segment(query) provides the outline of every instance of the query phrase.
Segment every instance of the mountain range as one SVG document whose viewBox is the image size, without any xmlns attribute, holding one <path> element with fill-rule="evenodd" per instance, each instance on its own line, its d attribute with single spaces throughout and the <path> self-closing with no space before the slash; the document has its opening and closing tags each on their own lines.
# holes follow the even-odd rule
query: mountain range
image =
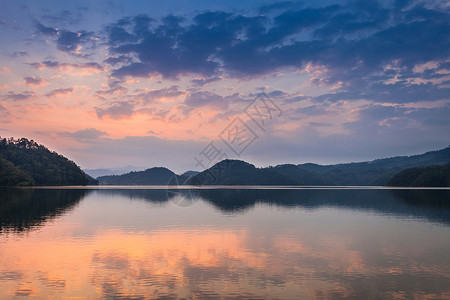
<svg viewBox="0 0 450 300">
<path fill-rule="evenodd" d="M 179 175 L 164 167 L 156 167 L 140 171 L 133 171 L 120 175 L 112 175 L 100 176 L 94 179 L 79 168 L 74 162 L 55 152 L 49 150 L 44 146 L 26 138 L 16 139 L 5 139 L 0 137 L 0 186 L 57 185 L 93 185 L 97 184 L 108 185 L 259 185 L 296 185 L 319 186 L 363 186 L 368 185 L 385 186 L 450 186 L 450 147 L 413 156 L 401 156 L 364 162 L 329 165 L 322 165 L 310 163 L 300 164 L 287 164 L 258 168 L 247 162 L 239 160 L 224 160 L 201 172 L 189 171 Z M 102 173 L 106 170 L 97 170 Z"/>
<path fill-rule="evenodd" d="M 408 156 L 400 156 L 364 162 L 329 165 L 322 165 L 310 163 L 296 165 L 292 164 L 286 164 L 262 168 L 258 168 L 247 162 L 239 160 L 224 160 L 201 172 L 189 171 L 181 175 L 176 174 L 167 168 L 158 167 L 136 172 L 130 172 L 122 175 L 102 176 L 96 178 L 101 185 L 182 185 L 186 184 L 193 185 L 314 185 L 346 186 L 387 185 L 392 178 L 400 172 L 410 168 L 438 165 L 445 165 L 450 163 L 450 146 L 441 150 L 433 151 L 418 155 Z"/>
</svg>

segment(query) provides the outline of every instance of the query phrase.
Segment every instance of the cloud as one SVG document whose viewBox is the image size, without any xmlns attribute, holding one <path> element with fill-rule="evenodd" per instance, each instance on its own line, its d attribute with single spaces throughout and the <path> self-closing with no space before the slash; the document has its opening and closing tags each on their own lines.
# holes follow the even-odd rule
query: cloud
<svg viewBox="0 0 450 300">
<path fill-rule="evenodd" d="M 0 74 L 8 74 L 11 70 L 11 68 L 7 66 L 3 66 L 1 67 L 0 68 Z"/>
<path fill-rule="evenodd" d="M 74 89 L 72 88 L 58 88 L 56 89 L 51 91 L 46 94 L 47 97 L 57 97 L 66 96 L 73 93 L 74 91 Z"/>
<path fill-rule="evenodd" d="M 280 90 L 275 90 L 273 91 L 272 91 L 266 94 L 270 98 L 276 97 L 274 98 L 279 97 L 287 96 L 288 94 Z M 257 96 L 256 94 L 255 97 Z"/>
<path fill-rule="evenodd" d="M 3 106 L 0 104 L 0 116 L 5 117 L 9 115 L 9 113 L 7 109 Z"/>
<path fill-rule="evenodd" d="M 222 96 L 206 91 L 197 92 L 188 94 L 185 99 L 184 103 L 190 108 L 196 108 L 208 106 L 214 108 L 226 110 L 228 107 L 228 102 Z"/>
<path fill-rule="evenodd" d="M 74 32 L 66 30 L 61 30 L 63 31 L 58 32 L 57 42 L 56 40 L 58 50 L 74 55 L 79 56 L 86 56 L 81 53 L 82 46 L 90 42 L 91 44 L 95 40 L 94 33 L 82 30 L 83 31 Z"/>
<path fill-rule="evenodd" d="M 52 27 L 48 27 L 44 25 L 40 22 L 36 20 L 36 27 L 37 33 L 46 36 L 51 37 L 55 37 L 56 46 L 58 50 L 76 56 L 83 57 L 87 57 L 88 55 L 83 53 L 83 47 L 87 45 L 92 48 L 96 47 L 95 46 L 95 41 L 99 39 L 94 35 L 94 32 L 82 30 L 78 31 L 62 30 Z M 65 15 L 64 19 L 70 18 L 72 15 L 69 11 L 61 12 L 61 15 Z M 58 23 L 60 23 L 68 20 L 58 20 Z"/>
<path fill-rule="evenodd" d="M 35 93 L 30 91 L 25 91 L 21 93 L 15 93 L 11 91 L 6 95 L 3 95 L 2 98 L 6 100 L 19 101 L 31 100 L 35 98 Z"/>
<path fill-rule="evenodd" d="M 94 128 L 87 128 L 85 129 L 73 132 L 63 132 L 59 134 L 62 136 L 73 138 L 79 140 L 90 140 L 97 139 L 108 136 L 110 135 L 107 132 L 98 130 Z"/>
<path fill-rule="evenodd" d="M 445 105 L 447 106 L 432 108 L 424 108 L 416 109 L 412 111 L 408 114 L 408 117 L 418 122 L 423 125 L 431 131 L 438 129 L 439 130 L 450 130 L 450 117 L 449 119 L 450 111 L 450 104 Z"/>
<path fill-rule="evenodd" d="M 343 100 L 365 99 L 372 100 L 379 102 L 406 103 L 424 101 L 431 101 L 449 99 L 450 91 L 450 87 L 440 87 L 437 85 L 431 83 L 409 84 L 403 81 L 391 84 L 387 84 L 376 82 L 364 88 L 360 87 L 356 87 L 352 90 L 347 91 L 321 95 L 314 98 L 319 101 L 328 101 L 333 102 Z"/>
<path fill-rule="evenodd" d="M 190 82 L 192 82 L 194 86 L 196 86 L 200 87 L 208 84 L 213 82 L 222 80 L 222 78 L 220 77 L 212 77 L 210 78 L 204 78 L 194 79 Z"/>
<path fill-rule="evenodd" d="M 111 95 L 118 95 L 125 94 L 128 90 L 129 89 L 120 85 L 117 85 L 112 88 L 107 90 L 98 90 L 96 91 L 96 95 L 100 96 Z"/>
<path fill-rule="evenodd" d="M 127 56 L 123 55 L 119 55 L 121 56 L 113 56 L 109 57 L 103 61 L 106 63 L 114 66 L 121 63 L 127 63 L 131 62 L 131 58 Z"/>
<path fill-rule="evenodd" d="M 362 111 L 360 120 L 347 123 L 345 127 L 345 132 L 328 135 L 322 134 L 314 127 L 318 127 L 314 123 L 295 132 L 295 135 L 275 136 L 260 139 L 246 151 L 245 157 L 249 161 L 265 165 L 270 164 L 277 164 L 283 161 L 293 163 L 304 163 L 308 162 L 325 163 L 334 163 L 369 160 L 399 155 L 410 155 L 417 154 L 446 147 L 450 138 L 450 125 L 448 119 L 441 123 L 445 115 L 450 113 L 450 108 L 422 109 L 415 110 L 412 114 L 401 108 L 387 108 L 389 116 L 378 115 L 380 108 L 376 107 L 367 107 L 367 111 Z M 365 119 L 366 114 L 375 114 L 369 119 Z M 432 114 L 437 114 L 437 119 Z M 434 122 L 439 123 L 438 127 Z"/>
<path fill-rule="evenodd" d="M 30 54 L 26 51 L 16 51 L 10 55 L 13 57 L 22 57 L 27 56 Z"/>
<path fill-rule="evenodd" d="M 134 112 L 134 105 L 132 102 L 122 101 L 118 101 L 120 102 L 116 102 L 109 106 L 105 107 L 95 107 L 96 115 L 97 113 L 98 118 L 102 119 L 103 117 L 108 116 L 113 119 L 122 119 L 126 117 L 130 117 Z"/>
<path fill-rule="evenodd" d="M 141 98 L 145 100 L 145 102 L 150 103 L 156 100 L 158 100 L 164 98 L 175 98 L 179 96 L 184 95 L 186 92 L 178 90 L 178 86 L 170 86 L 172 87 L 160 89 L 148 91 L 148 92 L 137 95 L 137 98 Z"/>
<path fill-rule="evenodd" d="M 317 116 L 326 114 L 327 112 L 326 108 L 322 106 L 318 105 L 309 105 L 311 106 L 302 107 L 295 110 L 296 115 L 299 114 L 305 116 Z"/>
<path fill-rule="evenodd" d="M 63 9 L 65 10 L 56 11 L 52 11 L 51 13 L 43 15 L 42 18 L 43 19 L 50 22 L 50 23 L 59 24 L 66 24 L 75 25 L 79 24 L 85 15 L 86 11 L 80 8 L 76 9 L 78 10 L 70 9 L 72 10 Z"/>
<path fill-rule="evenodd" d="M 48 80 L 40 78 L 41 77 L 33 76 L 26 76 L 28 77 L 24 77 L 25 83 L 29 86 L 41 87 L 46 85 L 48 84 Z"/>
<path fill-rule="evenodd" d="M 111 165 L 111 161 L 105 163 L 114 167 L 118 167 L 126 165 L 138 165 L 144 167 L 162 166 L 167 167 L 176 172 L 184 172 L 195 167 L 196 161 L 192 158 L 201 151 L 208 143 L 188 140 L 169 140 L 156 137 L 150 132 L 151 136 L 129 136 L 119 139 L 115 139 L 104 137 L 100 140 L 86 140 L 86 148 L 83 150 L 93 158 L 84 156 L 84 164 L 89 166 L 100 167 L 105 161 L 99 160 L 98 153 L 101 153 L 114 161 L 115 166 Z"/>
<path fill-rule="evenodd" d="M 397 102 L 407 102 L 402 94 L 408 87 L 394 86 L 388 95 L 376 87 L 394 76 L 403 77 L 409 85 L 431 76 L 444 76 L 437 70 L 430 70 L 422 74 L 413 74 L 412 70 L 417 65 L 435 61 L 444 62 L 449 59 L 450 45 L 448 34 L 450 30 L 449 15 L 447 11 L 413 2 L 382 3 L 378 2 L 344 1 L 339 4 L 308 7 L 285 2 L 260 8 L 266 15 L 241 14 L 219 11 L 201 12 L 189 20 L 169 14 L 158 22 L 142 15 L 138 17 L 122 19 L 107 27 L 109 48 L 111 61 L 120 60 L 121 65 L 112 71 L 111 75 L 117 77 L 147 77 L 157 74 L 170 78 L 191 74 L 214 78 L 225 75 L 242 79 L 270 74 L 285 68 L 302 71 L 306 70 L 306 66 L 322 66 L 313 81 L 332 87 L 336 92 L 345 93 L 375 101 L 390 98 Z M 423 91 L 432 91 L 441 95 L 448 92 L 436 90 L 433 81 L 431 86 L 411 86 L 415 90 L 420 90 L 421 100 L 434 100 L 439 98 Z M 191 81 L 194 85 L 201 86 L 211 81 L 202 78 Z M 393 74 L 388 65 L 395 65 L 398 74 Z"/>
<path fill-rule="evenodd" d="M 281 1 L 283 2 L 272 3 L 274 4 L 264 5 L 262 6 L 258 9 L 259 13 L 264 14 L 279 10 L 283 10 L 294 7 L 297 5 L 293 2 L 289 1 Z"/>
<path fill-rule="evenodd" d="M 44 35 L 49 36 L 55 36 L 58 34 L 58 30 L 57 28 L 49 27 L 44 26 L 43 24 L 37 21 L 36 28 L 37 28 L 37 32 Z"/>
<path fill-rule="evenodd" d="M 82 63 L 78 64 L 65 63 L 61 62 L 46 60 L 47 61 L 33 63 L 29 63 L 30 66 L 34 68 L 39 70 L 50 69 L 56 69 L 59 71 L 68 71 L 75 70 L 79 71 L 92 72 L 96 73 L 105 71 L 104 70 L 104 68 L 99 64 L 95 62 Z"/>
</svg>

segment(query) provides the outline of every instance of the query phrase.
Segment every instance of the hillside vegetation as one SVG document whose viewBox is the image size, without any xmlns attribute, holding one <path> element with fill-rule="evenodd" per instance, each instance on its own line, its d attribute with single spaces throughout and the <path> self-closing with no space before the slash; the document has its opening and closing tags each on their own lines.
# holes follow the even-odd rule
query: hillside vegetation
<svg viewBox="0 0 450 300">
<path fill-rule="evenodd" d="M 232 160 L 225 160 L 191 178 L 187 183 L 193 183 L 209 185 L 318 185 L 348 186 L 377 185 L 386 185 L 390 179 L 400 172 L 408 168 L 413 167 L 435 165 L 442 165 L 450 163 L 450 147 L 441 150 L 428 152 L 424 154 L 411 156 L 402 156 L 376 160 L 368 162 L 352 163 L 329 165 L 320 165 L 311 163 L 296 165 L 288 164 L 265 168 L 257 168 L 252 165 L 242 161 Z M 443 181 L 436 181 L 433 186 L 439 186 Z M 425 184 L 424 180 L 419 184 Z M 446 172 L 444 169 L 440 172 Z M 434 178 L 438 178 L 433 174 Z M 429 185 L 433 183 L 425 183 Z"/>
<path fill-rule="evenodd" d="M 388 182 L 388 186 L 420 187 L 450 187 L 450 164 L 445 165 L 436 165 L 425 167 L 419 167 L 409 168 L 400 172 L 396 175 Z"/>
<path fill-rule="evenodd" d="M 97 184 L 97 181 L 84 173 L 74 162 L 55 152 L 51 151 L 44 146 L 38 144 L 34 141 L 23 138 L 17 140 L 12 138 L 8 139 L 0 137 L 0 186 L 11 186 L 52 185 L 60 186 L 63 185 L 78 185 Z"/>
<path fill-rule="evenodd" d="M 131 172 L 121 175 L 117 175 L 101 176 L 97 178 L 97 179 L 101 185 L 166 185 L 176 174 L 166 168 L 160 167 L 154 167 L 156 168 L 151 168 L 144 171 Z"/>
</svg>

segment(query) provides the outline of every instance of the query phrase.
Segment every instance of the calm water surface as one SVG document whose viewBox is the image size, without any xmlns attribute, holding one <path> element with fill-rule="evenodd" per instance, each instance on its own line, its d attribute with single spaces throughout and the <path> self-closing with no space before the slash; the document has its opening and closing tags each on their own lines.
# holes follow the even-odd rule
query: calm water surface
<svg viewBox="0 0 450 300">
<path fill-rule="evenodd" d="M 111 189 L 105 190 L 62 189 L 0 189 L 0 299 L 43 298 L 66 299 L 70 298 L 193 299 L 215 298 L 258 299 L 450 299 L 450 190 L 397 190 L 275 189 L 271 190 L 243 189 L 180 191 Z"/>
</svg>

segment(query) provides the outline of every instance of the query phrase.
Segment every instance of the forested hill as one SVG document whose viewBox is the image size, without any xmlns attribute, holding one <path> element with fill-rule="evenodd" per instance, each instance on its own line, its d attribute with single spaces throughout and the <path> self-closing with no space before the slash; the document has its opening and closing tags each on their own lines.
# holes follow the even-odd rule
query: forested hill
<svg viewBox="0 0 450 300">
<path fill-rule="evenodd" d="M 408 168 L 435 165 L 442 165 L 450 163 L 450 146 L 440 150 L 427 152 L 423 154 L 410 156 L 400 156 L 364 162 L 354 163 L 348 163 L 332 165 L 321 165 L 308 163 L 297 165 L 299 169 L 310 172 L 314 174 L 332 185 L 386 185 L 391 178 L 399 172 Z"/>
<path fill-rule="evenodd" d="M 318 186 L 337 185 L 348 186 L 353 185 L 357 186 L 368 185 L 386 185 L 393 176 L 405 169 L 412 167 L 420 167 L 432 165 L 442 165 L 450 163 L 450 147 L 441 150 L 429 152 L 419 155 L 394 157 L 366 162 L 331 165 L 304 164 L 296 165 L 291 164 L 279 165 L 274 167 L 258 168 L 244 161 L 234 160 L 223 160 L 210 168 L 199 173 L 191 171 L 181 175 L 177 175 L 169 169 L 160 167 L 148 169 L 144 171 L 130 172 L 122 175 L 102 176 L 97 178 L 102 185 L 171 185 L 175 184 L 208 185 L 309 185 Z"/>
<path fill-rule="evenodd" d="M 450 164 L 445 165 L 436 165 L 425 167 L 419 167 L 409 168 L 400 172 L 396 175 L 388 182 L 388 186 L 420 187 L 450 187 Z"/>
<path fill-rule="evenodd" d="M 8 139 L 0 137 L 0 186 L 10 186 L 51 185 L 61 186 L 62 185 L 77 185 L 98 184 L 98 182 L 83 172 L 74 162 L 55 152 L 51 151 L 44 146 L 36 143 L 35 141 L 24 138 L 16 139 L 10 138 Z"/>
<path fill-rule="evenodd" d="M 243 161 L 226 159 L 218 163 L 211 168 L 204 171 L 190 178 L 186 183 L 194 185 L 294 185 L 299 183 L 295 180 L 270 168 L 257 168 L 253 165 Z"/>
<path fill-rule="evenodd" d="M 191 178 L 188 183 L 204 185 L 335 185 L 350 186 L 377 185 L 381 186 L 387 184 L 391 178 L 400 172 L 408 168 L 415 167 L 421 167 L 433 165 L 444 165 L 450 163 L 450 147 L 441 150 L 428 152 L 420 155 L 396 157 L 376 160 L 368 162 L 352 163 L 329 165 L 305 164 L 295 165 L 289 164 L 272 167 L 262 168 L 257 168 L 252 165 L 242 161 L 230 160 L 225 160 Z"/>
<path fill-rule="evenodd" d="M 172 179 L 176 177 L 175 173 L 166 168 L 160 167 L 155 167 L 142 171 L 130 172 L 125 174 L 119 175 L 114 175 L 96 177 L 101 185 L 167 185 Z"/>
</svg>

